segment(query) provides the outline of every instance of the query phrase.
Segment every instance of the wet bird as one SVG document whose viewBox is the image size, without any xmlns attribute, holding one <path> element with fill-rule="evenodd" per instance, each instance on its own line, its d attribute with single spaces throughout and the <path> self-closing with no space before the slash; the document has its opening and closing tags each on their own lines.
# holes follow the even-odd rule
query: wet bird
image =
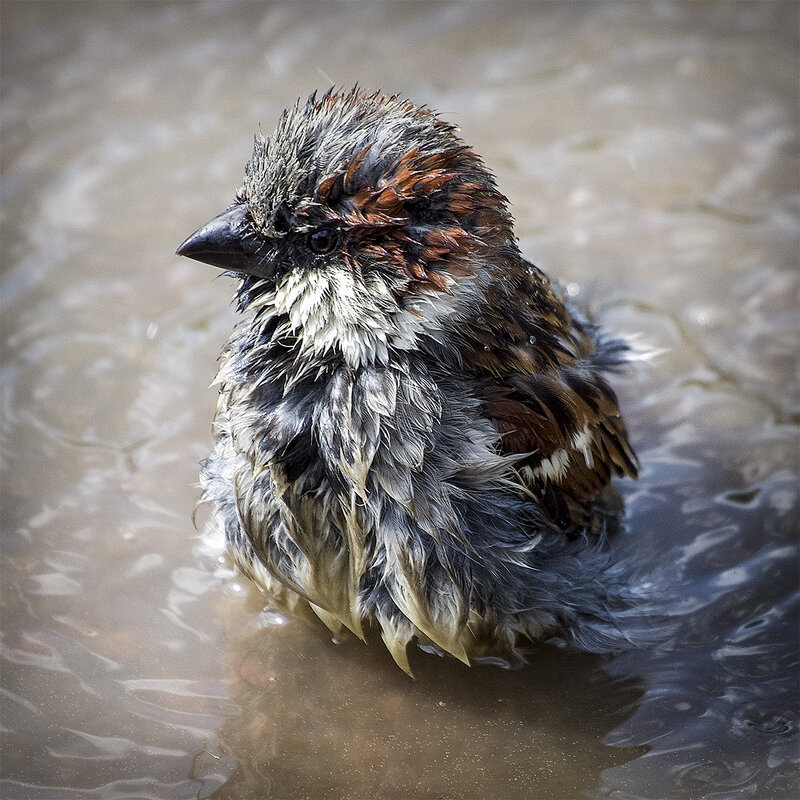
<svg viewBox="0 0 800 800">
<path fill-rule="evenodd" d="M 626 610 L 625 592 L 609 563 L 604 536 L 616 513 L 609 488 L 612 476 L 636 476 L 637 462 L 607 376 L 625 362 L 625 345 L 606 336 L 572 307 L 567 296 L 520 253 L 506 199 L 480 159 L 436 113 L 398 97 L 356 90 L 313 96 L 285 111 L 271 137 L 258 136 L 234 204 L 183 242 L 177 253 L 222 268 L 241 281 L 235 299 L 243 316 L 221 354 L 215 449 L 202 468 L 203 497 L 213 503 L 234 559 L 278 608 L 293 615 L 311 609 L 336 635 L 346 628 L 360 637 L 376 628 L 398 665 L 410 673 L 407 646 L 413 640 L 468 662 L 483 658 L 520 662 L 533 642 L 557 636 L 589 651 L 613 650 L 623 637 L 616 618 Z"/>
</svg>

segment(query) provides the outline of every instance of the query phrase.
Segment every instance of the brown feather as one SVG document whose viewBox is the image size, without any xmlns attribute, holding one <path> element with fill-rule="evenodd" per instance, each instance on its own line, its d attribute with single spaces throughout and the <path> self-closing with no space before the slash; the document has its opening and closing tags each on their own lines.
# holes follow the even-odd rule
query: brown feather
<svg viewBox="0 0 800 800">
<path fill-rule="evenodd" d="M 529 281 L 512 294 L 502 286 L 489 287 L 486 294 L 494 306 L 492 315 L 486 314 L 482 328 L 473 331 L 462 351 L 463 362 L 471 377 L 479 378 L 482 412 L 499 434 L 502 453 L 519 456 L 520 473 L 529 490 L 533 491 L 555 523 L 576 530 L 588 525 L 592 501 L 610 482 L 612 475 L 637 477 L 638 462 L 631 447 L 614 392 L 596 368 L 582 366 L 594 350 L 591 338 L 570 316 L 561 299 L 543 275 L 533 267 Z M 521 315 L 513 310 L 533 306 L 536 314 Z M 520 298 L 527 293 L 527 304 Z"/>
</svg>

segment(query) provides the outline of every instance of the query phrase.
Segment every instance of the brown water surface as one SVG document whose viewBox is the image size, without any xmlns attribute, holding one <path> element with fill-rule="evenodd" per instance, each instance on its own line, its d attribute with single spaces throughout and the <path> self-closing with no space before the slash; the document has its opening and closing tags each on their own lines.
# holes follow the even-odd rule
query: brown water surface
<svg viewBox="0 0 800 800">
<path fill-rule="evenodd" d="M 793 3 L 4 3 L 0 4 L 2 136 L 2 742 L 0 794 L 4 799 L 149 798 L 782 798 L 797 797 L 798 267 L 798 6 Z M 615 557 L 654 598 L 654 613 L 674 615 L 677 632 L 664 644 L 606 659 L 543 647 L 525 670 L 473 667 L 415 651 L 416 682 L 409 682 L 380 647 L 333 643 L 324 632 L 274 616 L 224 558 L 218 540 L 192 528 L 197 464 L 210 448 L 215 358 L 234 321 L 231 282 L 210 268 L 172 256 L 181 240 L 231 201 L 259 124 L 269 133 L 282 107 L 318 88 L 357 82 L 427 102 L 457 124 L 494 171 L 512 203 L 523 250 L 613 329 L 663 353 L 650 365 L 637 365 L 617 383 L 643 468 L 640 481 L 620 483 L 627 505 L 626 530 L 614 541 Z"/>
</svg>

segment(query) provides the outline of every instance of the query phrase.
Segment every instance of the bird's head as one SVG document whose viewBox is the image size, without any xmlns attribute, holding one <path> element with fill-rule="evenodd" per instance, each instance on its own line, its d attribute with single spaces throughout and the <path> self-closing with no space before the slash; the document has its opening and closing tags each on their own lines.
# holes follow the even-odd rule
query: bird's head
<svg viewBox="0 0 800 800">
<path fill-rule="evenodd" d="M 287 314 L 291 325 L 314 349 L 325 352 L 338 348 L 356 362 L 385 353 L 389 339 L 403 340 L 401 316 L 431 320 L 439 306 L 456 309 L 460 285 L 482 284 L 481 274 L 518 253 L 506 201 L 477 155 L 456 135 L 455 128 L 427 109 L 395 97 L 353 90 L 345 93 L 328 92 L 285 111 L 270 138 L 258 135 L 242 186 L 228 210 L 188 237 L 177 253 L 226 269 L 243 278 L 239 304 L 268 303 L 275 312 Z"/>
</svg>

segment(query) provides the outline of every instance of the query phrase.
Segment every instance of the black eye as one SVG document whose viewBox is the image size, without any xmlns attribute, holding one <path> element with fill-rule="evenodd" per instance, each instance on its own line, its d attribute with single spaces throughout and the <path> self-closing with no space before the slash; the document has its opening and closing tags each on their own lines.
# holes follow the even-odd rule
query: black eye
<svg viewBox="0 0 800 800">
<path fill-rule="evenodd" d="M 309 234 L 307 241 L 310 248 L 314 253 L 321 255 L 332 252 L 337 246 L 339 242 L 339 231 L 329 228 L 324 228 Z"/>
</svg>

